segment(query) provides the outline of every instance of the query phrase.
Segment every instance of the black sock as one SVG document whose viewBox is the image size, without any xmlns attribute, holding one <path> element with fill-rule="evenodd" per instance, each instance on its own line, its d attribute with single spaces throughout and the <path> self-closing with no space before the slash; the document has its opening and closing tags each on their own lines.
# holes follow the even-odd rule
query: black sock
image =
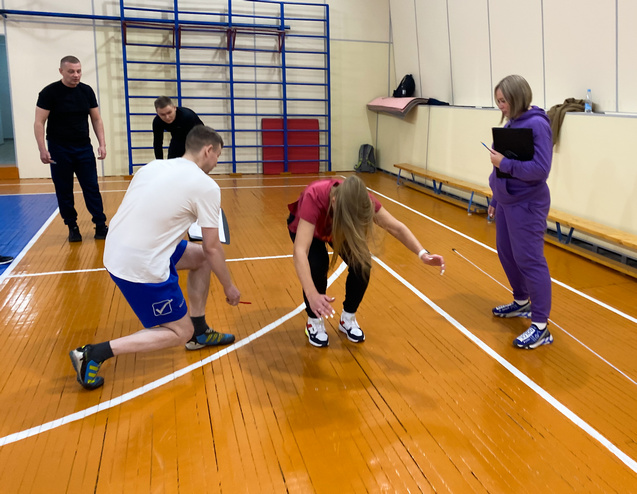
<svg viewBox="0 0 637 494">
<path fill-rule="evenodd" d="M 109 341 L 105 342 L 92 345 L 88 354 L 88 358 L 99 363 L 103 362 L 108 359 L 113 357 L 114 355 Z"/>
<path fill-rule="evenodd" d="M 193 337 L 195 337 L 204 334 L 209 327 L 205 319 L 205 315 L 202 316 L 192 317 L 191 318 L 194 328 L 194 333 Z"/>
</svg>

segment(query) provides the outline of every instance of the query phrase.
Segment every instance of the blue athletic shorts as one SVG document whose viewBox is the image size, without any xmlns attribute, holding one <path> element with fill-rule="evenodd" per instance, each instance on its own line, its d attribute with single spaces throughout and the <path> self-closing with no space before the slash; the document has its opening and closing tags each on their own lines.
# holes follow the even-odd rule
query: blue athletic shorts
<svg viewBox="0 0 637 494">
<path fill-rule="evenodd" d="M 170 272 L 169 277 L 166 281 L 159 283 L 138 283 L 126 281 L 111 274 L 112 278 L 145 328 L 150 328 L 181 319 L 187 314 L 187 306 L 184 296 L 180 287 L 176 264 L 182 256 L 187 246 L 187 240 L 181 240 L 170 259 Z"/>
</svg>

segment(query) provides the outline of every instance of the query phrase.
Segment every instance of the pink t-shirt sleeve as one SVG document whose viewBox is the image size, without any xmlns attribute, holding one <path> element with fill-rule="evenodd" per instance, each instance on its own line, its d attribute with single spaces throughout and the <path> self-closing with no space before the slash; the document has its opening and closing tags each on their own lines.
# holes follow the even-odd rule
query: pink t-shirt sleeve
<svg viewBox="0 0 637 494">
<path fill-rule="evenodd" d="M 321 212 L 326 210 L 329 199 L 329 189 L 327 189 L 327 198 L 323 198 L 324 191 L 316 187 L 312 187 L 307 190 L 302 198 L 299 202 L 298 208 L 296 216 L 312 224 L 316 225 L 321 216 Z"/>
<path fill-rule="evenodd" d="M 374 204 L 374 209 L 375 213 L 379 213 L 377 212 L 381 209 L 382 205 L 376 198 L 373 194 L 369 193 L 369 197 L 370 197 Z"/>
</svg>

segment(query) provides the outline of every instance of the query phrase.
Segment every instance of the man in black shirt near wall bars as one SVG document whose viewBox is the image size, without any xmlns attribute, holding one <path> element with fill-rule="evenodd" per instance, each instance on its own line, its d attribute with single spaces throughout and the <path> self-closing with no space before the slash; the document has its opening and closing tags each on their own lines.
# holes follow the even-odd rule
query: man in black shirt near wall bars
<svg viewBox="0 0 637 494">
<path fill-rule="evenodd" d="M 73 183 L 75 173 L 83 192 L 85 203 L 95 225 L 95 239 L 105 239 L 108 231 L 97 179 L 96 161 L 89 134 L 88 116 L 98 140 L 98 159 L 104 159 L 106 155 L 104 128 L 93 89 L 80 81 L 82 73 L 80 60 L 73 56 L 67 56 L 61 59 L 59 71 L 63 79 L 47 86 L 40 92 L 37 102 L 34 129 L 42 163 L 49 164 L 58 202 L 60 213 L 69 230 L 68 241 L 73 242 L 81 242 L 82 238 L 77 222 L 77 212 L 74 205 Z M 46 142 L 45 139 L 45 122 L 46 126 Z"/>
<path fill-rule="evenodd" d="M 182 157 L 185 152 L 185 145 L 186 137 L 192 128 L 203 123 L 196 113 L 190 109 L 185 107 L 176 107 L 168 96 L 160 96 L 154 103 L 157 115 L 152 122 L 154 155 L 156 159 L 163 159 L 163 135 L 165 130 L 171 133 L 171 139 L 168 151 L 168 159 Z"/>
</svg>

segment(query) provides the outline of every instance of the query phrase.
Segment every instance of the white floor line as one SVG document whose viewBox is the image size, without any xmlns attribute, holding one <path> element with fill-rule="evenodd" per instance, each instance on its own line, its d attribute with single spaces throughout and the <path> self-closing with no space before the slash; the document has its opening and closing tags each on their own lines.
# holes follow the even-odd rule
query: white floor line
<svg viewBox="0 0 637 494">
<path fill-rule="evenodd" d="M 631 377 L 580 340 L 553 320 L 549 318 L 548 321 L 554 326 L 558 328 L 592 354 L 628 380 L 633 384 L 637 386 L 637 381 L 632 378 Z M 497 280 L 491 275 L 474 263 L 455 249 L 452 249 L 455 253 L 482 273 L 507 291 L 512 294 L 512 290 Z"/>
<path fill-rule="evenodd" d="M 431 306 L 437 312 L 446 314 L 446 319 L 453 324 L 470 339 L 480 346 L 484 345 L 483 351 L 484 350 L 513 373 L 518 378 L 518 374 L 526 379 L 525 383 L 551 404 L 553 406 L 606 447 L 621 460 L 630 467 L 633 471 L 637 472 L 637 469 L 635 461 L 628 457 L 605 438 L 574 414 L 567 409 L 545 391 L 534 383 L 518 370 L 501 357 L 480 340 L 469 332 L 441 309 L 436 310 L 437 306 L 427 298 L 414 288 L 414 287 L 383 263 L 375 258 L 384 268 L 402 282 L 428 304 L 431 302 Z M 75 417 L 72 420 L 58 424 L 58 422 L 66 420 L 66 418 L 58 419 L 57 420 L 25 431 L 0 438 L 0 447 L 9 443 L 5 441 L 11 437 L 17 437 L 12 440 L 9 442 L 14 442 L 21 439 L 32 436 L 70 422 L 78 420 L 86 415 L 76 417 L 79 414 L 86 412 L 86 411 L 73 414 L 66 417 Z M 496 254 L 496 250 L 436 220 L 393 199 L 371 189 L 370 190 L 375 194 L 384 198 L 411 211 L 424 218 L 465 238 L 470 241 L 475 243 Z M 592 302 L 597 304 L 633 322 L 636 322 L 635 318 L 624 313 L 572 288 L 556 280 L 551 280 L 555 283 L 587 299 Z M 23 250 L 14 262 L 15 265 L 35 242 L 57 214 L 57 209 L 38 232 L 27 246 Z M 279 325 L 294 315 L 298 314 L 302 310 L 303 306 L 299 306 L 299 308 L 280 319 L 274 323 L 265 327 L 254 335 L 262 331 L 267 332 L 274 328 L 277 323 Z M 256 339 L 252 336 L 244 339 L 221 352 L 219 352 L 209 358 L 215 359 L 227 354 L 233 348 L 245 341 L 241 346 L 252 340 L 250 338 Z M 102 404 L 87 410 L 95 410 L 90 414 L 92 414 L 105 409 L 103 404 Z M 0 277 L 0 285 L 8 275 L 12 268 L 8 268 Z M 243 260 L 262 259 L 270 259 L 267 257 L 259 257 L 255 258 L 247 258 Z M 292 257 L 290 256 L 275 256 L 271 258 Z M 139 389 L 145 389 L 153 383 L 151 383 Z M 155 382 L 161 382 L 157 387 L 164 383 L 161 379 Z M 28 435 L 18 437 L 17 435 L 28 433 Z M 344 269 L 343 263 L 339 268 L 339 270 Z M 334 278 L 330 276 L 330 284 Z M 612 364 L 608 363 L 611 367 L 615 368 Z M 565 411 L 561 411 L 560 407 L 565 409 Z M 604 362 L 608 362 L 601 357 L 600 357 Z M 621 374 L 625 376 L 625 374 L 618 370 Z M 162 379 L 167 379 L 171 376 L 168 376 Z M 126 401 L 133 398 L 133 397 L 126 399 Z M 567 414 L 571 414 L 573 418 L 572 418 Z M 628 461 L 623 461 L 625 457 Z M 166 382 L 173 380 L 175 379 L 173 378 Z M 126 396 L 129 394 L 135 392 L 129 392 Z M 509 369 L 509 365 L 513 370 Z M 632 381 L 627 375 L 626 377 Z"/>
<path fill-rule="evenodd" d="M 46 276 L 54 275 L 71 274 L 85 273 L 106 271 L 106 268 L 93 268 L 91 269 L 71 270 L 47 272 L 35 273 L 24 273 L 12 275 L 8 275 L 7 278 L 24 278 Z M 226 262 L 239 262 L 263 260 L 284 259 L 293 257 L 291 253 L 288 255 L 269 256 L 242 258 L 226 259 Z M 0 279 L 0 285 L 2 280 Z"/>
<path fill-rule="evenodd" d="M 492 252 L 497 254 L 497 250 L 483 243 L 436 220 L 420 212 L 401 203 L 370 188 L 367 189 L 371 191 L 376 195 L 380 196 L 428 220 L 476 244 Z M 595 304 L 608 310 L 636 324 L 637 324 L 637 318 L 629 315 L 574 288 L 551 277 L 552 282 L 570 291 L 575 294 L 584 298 Z"/>
<path fill-rule="evenodd" d="M 622 451 L 609 440 L 532 380 L 490 347 L 438 306 L 401 276 L 379 259 L 374 256 L 374 260 L 396 279 L 409 289 L 419 298 L 445 319 L 482 350 L 506 369 L 518 379 L 546 401 L 564 416 L 586 433 L 601 444 L 610 452 L 637 474 L 637 462 Z"/>
<path fill-rule="evenodd" d="M 0 438 L 0 447 L 26 439 L 87 417 L 122 404 L 147 393 L 177 379 L 178 378 L 206 365 L 252 342 L 276 328 L 288 320 L 300 313 L 306 308 L 304 303 L 289 313 L 247 337 L 200 361 L 129 392 L 94 406 L 29 429 L 8 435 Z M 343 262 L 328 279 L 328 287 L 343 273 L 347 266 Z"/>
</svg>

